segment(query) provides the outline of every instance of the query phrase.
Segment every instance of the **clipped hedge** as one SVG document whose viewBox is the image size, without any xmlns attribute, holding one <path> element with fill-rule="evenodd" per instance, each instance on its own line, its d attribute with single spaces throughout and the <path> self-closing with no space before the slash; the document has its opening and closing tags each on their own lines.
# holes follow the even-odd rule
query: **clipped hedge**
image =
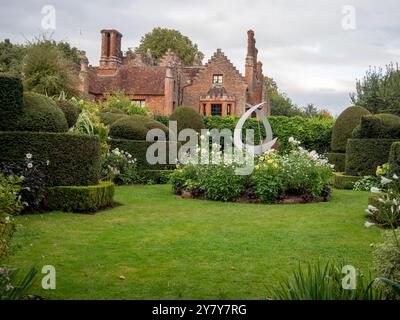
<svg viewBox="0 0 400 320">
<path fill-rule="evenodd" d="M 277 137 L 281 152 L 289 149 L 288 137 L 293 137 L 302 142 L 303 146 L 310 150 L 315 150 L 320 153 L 328 152 L 331 139 L 332 129 L 335 121 L 328 119 L 323 119 L 316 117 L 309 118 L 299 117 L 272 116 L 267 118 L 271 126 L 274 137 Z M 225 128 L 229 129 L 233 132 L 239 117 L 205 116 L 204 121 L 207 129 L 211 129 L 215 128 L 221 130 Z M 254 133 L 255 143 L 258 144 L 261 138 L 265 138 L 265 130 L 261 122 L 255 119 L 247 119 L 243 128 L 246 129 L 253 129 Z"/>
<path fill-rule="evenodd" d="M 137 159 L 138 168 L 143 169 L 161 170 L 168 169 L 173 167 L 173 165 L 163 164 L 159 164 L 151 165 L 147 162 L 146 157 L 146 153 L 149 146 L 153 144 L 153 142 L 150 142 L 138 140 L 116 139 L 111 139 L 108 141 L 112 149 L 118 148 L 125 151 L 129 152 L 133 157 Z M 168 156 L 169 150 L 169 145 L 167 142 L 166 155 L 167 163 L 169 158 Z M 179 150 L 179 143 L 177 146 L 177 150 Z"/>
<path fill-rule="evenodd" d="M 0 132 L 0 144 L 1 148 L 0 157 L 0 163 L 10 166 L 17 164 L 25 165 L 25 157 L 27 153 L 31 153 L 33 163 L 45 163 L 48 159 L 51 163 L 44 168 L 50 186 L 77 185 L 92 185 L 98 183 L 100 176 L 100 144 L 98 136 L 81 135 L 66 133 L 12 132 Z"/>
<path fill-rule="evenodd" d="M 163 130 L 166 134 L 166 138 L 168 133 L 168 128 L 162 124 L 148 117 L 140 115 L 133 115 L 124 117 L 116 121 L 111 125 L 110 130 L 110 136 L 114 138 L 126 139 L 135 140 L 146 140 L 146 135 L 149 130 L 157 128 Z"/>
<path fill-rule="evenodd" d="M 115 185 L 111 182 L 103 182 L 99 184 L 87 186 L 58 186 L 49 188 L 44 204 L 46 209 L 53 210 L 59 210 L 69 212 L 94 212 L 100 209 L 112 206 L 114 204 L 113 199 L 115 191 Z"/>
<path fill-rule="evenodd" d="M 145 170 L 141 173 L 143 177 L 146 182 L 151 182 L 157 184 L 165 184 L 169 183 L 170 177 L 170 175 L 176 170 Z"/>
<path fill-rule="evenodd" d="M 361 179 L 362 178 L 358 176 L 354 176 L 344 175 L 340 173 L 335 173 L 335 174 L 332 178 L 332 184 L 334 188 L 341 189 L 347 189 L 352 190 L 355 183 Z"/>
<path fill-rule="evenodd" d="M 17 114 L 21 112 L 23 107 L 23 88 L 21 80 L 17 77 L 13 77 L 5 75 L 0 75 L 0 128 L 2 122 L 7 120 L 11 115 Z"/>
<path fill-rule="evenodd" d="M 327 153 L 325 154 L 331 164 L 335 165 L 334 166 L 335 171 L 340 172 L 344 172 L 345 170 L 345 153 Z"/>
<path fill-rule="evenodd" d="M 8 118 L 0 118 L 0 131 L 21 131 L 44 132 L 66 132 L 68 129 L 68 124 L 64 114 L 53 100 L 43 95 L 31 92 L 24 93 L 24 105 L 21 112 L 19 113 L 10 114 Z"/>
<path fill-rule="evenodd" d="M 177 125 L 178 133 L 182 130 L 188 128 L 192 129 L 200 133 L 201 129 L 205 129 L 205 125 L 201 115 L 197 112 L 192 107 L 188 106 L 180 106 L 173 112 L 169 119 L 171 121 L 177 121 Z"/>
<path fill-rule="evenodd" d="M 127 115 L 123 113 L 105 112 L 101 112 L 98 114 L 101 121 L 103 123 L 106 125 L 111 125 L 118 120 L 119 120 L 122 118 L 127 116 Z"/>
<path fill-rule="evenodd" d="M 360 125 L 355 128 L 353 132 L 353 138 L 370 138 L 389 139 L 393 139 L 400 138 L 400 117 L 395 115 L 389 114 L 377 114 L 375 115 L 367 115 L 362 117 Z"/>
<path fill-rule="evenodd" d="M 82 112 L 82 108 L 79 107 L 71 103 L 70 101 L 66 100 L 58 100 L 60 101 L 56 101 L 57 106 L 59 107 L 64 114 L 65 117 L 67 121 L 68 127 L 70 128 L 74 126 L 78 118 L 80 113 Z"/>
<path fill-rule="evenodd" d="M 361 118 L 362 116 L 370 114 L 368 110 L 362 107 L 357 106 L 353 106 L 344 110 L 339 116 L 336 120 L 335 124 L 332 131 L 331 150 L 334 152 L 346 152 L 347 140 L 352 137 L 353 130 L 360 124 Z"/>
<path fill-rule="evenodd" d="M 389 154 L 392 143 L 399 141 L 395 139 L 349 139 L 347 146 L 345 171 L 347 175 L 359 176 L 376 175 L 376 167 L 388 162 Z"/>
<path fill-rule="evenodd" d="M 394 142 L 391 146 L 389 154 L 389 175 L 392 176 L 395 174 L 400 177 L 400 142 Z"/>
</svg>

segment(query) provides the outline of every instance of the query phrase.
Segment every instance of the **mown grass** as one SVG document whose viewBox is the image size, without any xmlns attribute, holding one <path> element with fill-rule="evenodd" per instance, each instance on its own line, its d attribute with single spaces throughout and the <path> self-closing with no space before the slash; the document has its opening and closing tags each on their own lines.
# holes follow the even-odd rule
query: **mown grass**
<svg viewBox="0 0 400 320">
<path fill-rule="evenodd" d="M 226 203 L 198 200 L 182 199 L 173 195 L 169 185 L 117 187 L 116 199 L 122 206 L 92 215 L 70 214 L 58 212 L 18 217 L 18 230 L 14 238 L 15 253 L 8 261 L 9 265 L 27 270 L 34 264 L 40 269 L 44 265 L 54 265 L 57 272 L 57 289 L 44 291 L 40 285 L 40 276 L 30 293 L 54 299 L 266 299 L 266 288 L 282 277 L 288 276 L 298 265 L 298 261 L 325 260 L 332 257 L 345 259 L 356 267 L 364 271 L 372 269 L 370 244 L 381 241 L 380 230 L 364 228 L 364 213 L 368 194 L 364 192 L 334 190 L 332 201 L 325 203 L 286 205 L 263 205 L 236 203 Z"/>
</svg>

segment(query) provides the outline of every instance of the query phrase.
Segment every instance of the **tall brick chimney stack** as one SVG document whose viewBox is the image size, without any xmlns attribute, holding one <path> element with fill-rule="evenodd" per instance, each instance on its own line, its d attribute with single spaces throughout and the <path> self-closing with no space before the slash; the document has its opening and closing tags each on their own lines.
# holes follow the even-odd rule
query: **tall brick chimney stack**
<svg viewBox="0 0 400 320">
<path fill-rule="evenodd" d="M 248 37 L 248 41 L 246 61 L 245 68 L 245 78 L 248 85 L 249 95 L 249 102 L 253 104 L 252 99 L 253 93 L 255 86 L 255 80 L 257 69 L 257 50 L 255 46 L 256 41 L 255 40 L 254 35 L 254 31 L 250 29 L 247 33 Z"/>
<path fill-rule="evenodd" d="M 101 50 L 100 69 L 109 69 L 114 70 L 118 68 L 122 63 L 122 59 L 121 42 L 122 34 L 114 29 L 108 29 L 106 30 L 101 30 L 102 38 Z"/>
</svg>

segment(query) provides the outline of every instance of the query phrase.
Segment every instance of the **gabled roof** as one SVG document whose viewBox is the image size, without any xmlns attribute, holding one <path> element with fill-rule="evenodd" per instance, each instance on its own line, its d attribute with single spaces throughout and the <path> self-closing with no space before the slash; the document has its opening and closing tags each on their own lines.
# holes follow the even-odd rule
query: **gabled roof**
<svg viewBox="0 0 400 320">
<path fill-rule="evenodd" d="M 89 93 L 96 94 L 102 94 L 105 92 L 111 92 L 119 90 L 123 90 L 125 94 L 146 95 L 164 95 L 164 90 L 166 67 L 154 66 L 134 66 L 126 65 L 117 70 L 114 75 L 99 75 L 95 73 L 91 73 L 89 84 Z"/>
</svg>

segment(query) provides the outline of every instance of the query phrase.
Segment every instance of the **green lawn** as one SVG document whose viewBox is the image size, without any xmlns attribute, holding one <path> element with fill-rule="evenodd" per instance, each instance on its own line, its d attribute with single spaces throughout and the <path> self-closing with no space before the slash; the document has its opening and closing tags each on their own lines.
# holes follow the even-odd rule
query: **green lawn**
<svg viewBox="0 0 400 320">
<path fill-rule="evenodd" d="M 265 205 L 229 203 L 182 199 L 173 195 L 169 185 L 118 187 L 115 198 L 122 206 L 92 215 L 70 214 L 56 212 L 18 217 L 18 230 L 14 239 L 15 253 L 9 260 L 9 265 L 26 270 L 35 263 L 40 269 L 44 265 L 55 265 L 57 273 L 57 290 L 43 291 L 38 280 L 31 293 L 54 299 L 264 299 L 268 286 L 297 267 L 298 261 L 332 257 L 347 258 L 350 263 L 364 271 L 371 267 L 371 243 L 381 241 L 380 231 L 376 228 L 368 229 L 363 226 L 368 193 L 363 192 L 335 190 L 331 202 L 314 204 L 280 205 Z M 126 280 L 119 279 L 122 274 Z"/>
</svg>

